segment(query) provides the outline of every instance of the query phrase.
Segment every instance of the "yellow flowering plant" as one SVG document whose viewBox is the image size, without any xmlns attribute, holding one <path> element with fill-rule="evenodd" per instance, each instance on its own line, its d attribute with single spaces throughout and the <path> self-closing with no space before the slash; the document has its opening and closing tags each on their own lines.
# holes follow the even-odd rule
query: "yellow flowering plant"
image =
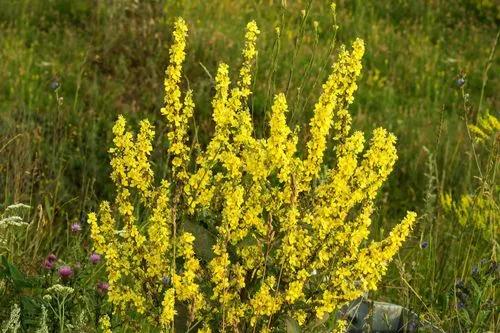
<svg viewBox="0 0 500 333">
<path fill-rule="evenodd" d="M 474 189 L 473 193 L 466 193 L 453 198 L 451 193 L 441 193 L 440 202 L 444 212 L 452 219 L 456 221 L 461 225 L 465 227 L 474 227 L 481 232 L 485 240 L 496 242 L 494 237 L 499 234 L 500 228 L 500 224 L 498 220 L 498 199 L 500 196 L 500 189 L 497 185 L 497 174 L 498 160 L 500 145 L 500 122 L 497 117 L 486 112 L 478 117 L 476 123 L 467 124 L 467 129 L 471 139 L 472 151 L 479 173 L 479 185 Z"/>
<path fill-rule="evenodd" d="M 441 195 L 441 205 L 444 211 L 452 219 L 456 221 L 462 226 L 467 228 L 470 227 L 476 228 L 482 232 L 484 239 L 489 240 L 493 240 L 500 230 L 500 225 L 498 221 L 498 205 L 497 200 L 499 193 L 498 189 L 493 189 L 491 193 L 487 188 L 472 194 L 463 194 L 454 201 L 451 195 L 447 193 Z"/>
<path fill-rule="evenodd" d="M 182 65 L 185 58 L 187 26 L 181 17 L 175 22 L 174 39 L 165 81 L 165 104 L 161 111 L 168 128 L 169 171 L 166 178 L 156 182 L 150 160 L 155 128 L 146 120 L 141 121 L 138 135 L 128 131 L 124 116 L 120 116 L 113 129 L 115 145 L 110 149 L 113 180 L 118 191 L 114 203 L 103 202 L 96 213 L 89 214 L 93 244 L 96 251 L 104 255 L 109 283 L 108 299 L 115 309 L 112 315 L 101 320 L 108 329 L 115 317 L 128 321 L 147 318 L 152 325 L 159 325 L 162 331 L 235 332 L 282 330 L 291 323 L 308 331 L 320 331 L 323 323 L 345 304 L 376 288 L 389 263 L 408 235 L 417 216 L 411 211 L 382 242 L 367 241 L 377 192 L 393 168 L 396 158 L 395 137 L 382 128 L 375 129 L 368 144 L 360 131 L 351 132 L 351 117 L 347 110 L 353 99 L 362 67 L 363 41 L 356 39 L 350 48 L 342 47 L 321 92 L 309 124 L 309 139 L 302 154 L 298 149 L 298 133 L 287 125 L 288 105 L 284 93 L 277 94 L 272 105 L 267 138 L 255 138 L 248 101 L 251 94 L 252 66 L 257 53 L 256 44 L 259 31 L 255 21 L 247 24 L 242 65 L 235 85 L 230 82 L 228 66 L 222 62 L 218 67 L 213 102 L 214 135 L 203 151 L 194 157 L 189 138 L 189 123 L 195 108 L 191 91 L 183 92 L 181 86 Z M 328 144 L 333 143 L 336 165 L 328 166 L 323 163 Z M 197 242 L 200 238 L 211 239 L 208 251 Z M 339 319 L 342 328 L 347 323 Z"/>
</svg>

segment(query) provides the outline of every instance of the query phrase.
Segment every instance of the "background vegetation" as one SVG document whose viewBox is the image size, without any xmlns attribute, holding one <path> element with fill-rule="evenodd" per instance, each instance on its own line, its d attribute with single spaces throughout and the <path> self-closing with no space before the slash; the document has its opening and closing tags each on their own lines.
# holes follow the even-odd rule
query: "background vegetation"
<svg viewBox="0 0 500 333">
<path fill-rule="evenodd" d="M 3 248 L 2 278 L 0 308 L 0 320 L 8 319 L 14 302 L 28 308 L 28 297 L 40 296 L 37 290 L 44 258 L 51 252 L 70 263 L 84 259 L 88 250 L 86 223 L 77 239 L 71 235 L 71 224 L 85 221 L 87 211 L 95 208 L 99 198 L 113 198 L 107 149 L 111 144 L 111 127 L 118 114 L 125 114 L 128 119 L 151 118 L 162 133 L 159 112 L 163 97 L 163 81 L 173 19 L 181 14 L 190 26 L 185 81 L 195 92 L 195 135 L 203 144 L 213 129 L 210 104 L 217 62 L 224 61 L 234 68 L 238 64 L 244 28 L 247 21 L 255 18 L 261 30 L 254 94 L 251 101 L 252 111 L 262 135 L 273 92 L 287 91 L 293 124 L 305 127 L 300 135 L 307 136 L 307 123 L 329 65 L 334 60 L 332 42 L 336 30 L 337 40 L 335 47 L 359 37 L 367 42 L 363 74 L 352 109 L 356 128 L 368 130 L 381 125 L 397 135 L 399 159 L 394 172 L 379 198 L 379 209 L 373 231 L 376 238 L 381 238 L 407 209 L 416 210 L 422 218 L 377 294 L 370 297 L 407 306 L 446 331 L 493 331 L 499 325 L 496 284 L 498 280 L 497 256 L 498 196 L 498 132 L 493 130 L 487 140 L 477 143 L 465 124 L 475 123 L 487 114 L 498 117 L 499 61 L 495 50 L 499 28 L 499 7 L 492 2 L 475 0 L 456 0 L 338 1 L 336 21 L 325 1 L 238 1 L 174 1 L 0 0 L 0 212 L 13 203 L 25 203 L 32 207 L 24 218 L 32 224 L 29 228 L 12 236 L 16 245 Z M 443 199 L 447 193 L 455 203 L 465 194 L 490 202 L 487 210 L 474 201 L 465 220 Z M 40 311 L 33 305 L 33 319 L 26 315 L 22 324 L 28 329 Z M 155 151 L 155 163 L 161 167 L 165 151 Z M 482 218 L 491 232 L 486 233 L 474 223 Z M 14 269 L 25 284 L 15 286 Z"/>
</svg>

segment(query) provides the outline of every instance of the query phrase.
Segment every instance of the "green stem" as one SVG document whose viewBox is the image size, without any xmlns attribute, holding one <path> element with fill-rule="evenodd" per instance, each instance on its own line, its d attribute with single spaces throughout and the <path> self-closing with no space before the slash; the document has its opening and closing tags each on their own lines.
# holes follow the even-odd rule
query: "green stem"
<svg viewBox="0 0 500 333">
<path fill-rule="evenodd" d="M 496 35 L 495 40 L 492 47 L 485 69 L 483 73 L 483 77 L 481 90 L 478 109 L 478 115 L 480 114 L 482 106 L 484 96 L 484 92 L 486 84 L 488 80 L 488 72 L 492 64 L 498 41 L 500 34 L 500 30 L 499 30 Z"/>
</svg>

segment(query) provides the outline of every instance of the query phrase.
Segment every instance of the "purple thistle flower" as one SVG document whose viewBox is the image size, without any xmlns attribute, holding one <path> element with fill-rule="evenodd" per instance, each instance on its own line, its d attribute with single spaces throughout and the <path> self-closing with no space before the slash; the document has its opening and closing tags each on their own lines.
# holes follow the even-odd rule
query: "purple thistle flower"
<svg viewBox="0 0 500 333">
<path fill-rule="evenodd" d="M 71 226 L 71 230 L 73 233 L 77 233 L 81 231 L 82 229 L 81 225 L 78 223 L 73 223 Z"/>
<path fill-rule="evenodd" d="M 96 254 L 95 252 L 91 254 L 89 258 L 90 262 L 95 265 L 99 263 L 101 260 L 101 255 L 97 253 Z"/>
<path fill-rule="evenodd" d="M 57 256 L 55 254 L 51 253 L 44 259 L 44 261 L 42 265 L 44 269 L 50 270 L 54 268 L 54 265 L 57 260 Z"/>
<path fill-rule="evenodd" d="M 45 259 L 43 263 L 43 268 L 47 269 L 48 270 L 54 269 L 53 268 L 53 262 L 48 259 Z"/>
<path fill-rule="evenodd" d="M 53 263 L 57 260 L 57 256 L 54 254 L 52 253 L 48 255 L 46 259 L 48 261 L 52 263 Z"/>
<path fill-rule="evenodd" d="M 58 269 L 59 276 L 63 279 L 65 279 L 70 278 L 73 274 L 73 270 L 68 266 L 63 266 Z"/>
<path fill-rule="evenodd" d="M 98 282 L 97 286 L 97 290 L 99 294 L 104 295 L 108 292 L 110 285 L 109 287 L 109 283 L 100 281 L 102 282 Z"/>
</svg>

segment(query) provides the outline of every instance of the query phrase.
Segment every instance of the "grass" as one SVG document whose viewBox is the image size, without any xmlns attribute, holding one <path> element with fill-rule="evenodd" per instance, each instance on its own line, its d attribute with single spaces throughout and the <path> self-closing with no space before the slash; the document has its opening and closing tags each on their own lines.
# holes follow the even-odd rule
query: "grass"
<svg viewBox="0 0 500 333">
<path fill-rule="evenodd" d="M 254 94 L 251 105 L 260 135 L 264 134 L 271 96 L 278 91 L 287 91 L 292 109 L 292 124 L 306 125 L 322 82 L 328 72 L 325 68 L 332 61 L 333 23 L 330 7 L 321 1 L 171 1 L 126 1 L 0 0 L 0 211 L 12 203 L 22 202 L 33 206 L 29 220 L 38 224 L 24 240 L 27 247 L 8 252 L 8 258 L 31 277 L 38 272 L 44 256 L 52 250 L 61 255 L 70 252 L 68 230 L 71 223 L 85 219 L 85 214 L 96 206 L 97 198 L 111 198 L 107 149 L 111 143 L 111 126 L 119 113 L 130 119 L 150 118 L 159 123 L 164 68 L 167 61 L 171 24 L 176 16 L 182 15 L 190 26 L 189 50 L 185 68 L 185 84 L 193 89 L 197 108 L 194 121 L 202 144 L 213 129 L 209 104 L 217 62 L 225 60 L 233 69 L 238 63 L 244 24 L 254 18 L 261 29 Z M 473 278 L 471 271 L 483 259 L 496 263 L 498 248 L 495 236 L 486 239 L 470 225 L 459 226 L 454 217 L 444 212 L 439 198 L 445 192 L 457 197 L 465 193 L 477 193 L 488 187 L 493 196 L 498 193 L 498 149 L 472 145 L 463 116 L 472 123 L 485 112 L 498 116 L 499 62 L 493 47 L 498 37 L 498 8 L 479 1 L 356 1 L 338 1 L 336 21 L 338 25 L 336 47 L 359 36 L 367 42 L 363 74 L 352 110 L 357 129 L 368 130 L 382 126 L 397 134 L 399 159 L 394 172 L 380 197 L 373 232 L 380 239 L 407 209 L 417 210 L 422 219 L 375 297 L 408 306 L 448 331 L 494 331 L 498 324 L 498 311 L 486 315 L 488 298 L 496 302 L 498 270 L 490 277 Z M 465 310 L 457 307 L 457 283 L 459 279 L 471 290 Z M 0 318 L 9 317 L 10 302 L 4 298 L 0 303 Z M 165 160 L 164 152 L 156 151 L 154 158 L 159 166 Z M 466 85 L 458 87 L 457 80 L 463 77 Z M 481 275 L 489 269 L 484 261 Z M 422 241 L 429 243 L 426 249 L 421 248 Z"/>
</svg>

